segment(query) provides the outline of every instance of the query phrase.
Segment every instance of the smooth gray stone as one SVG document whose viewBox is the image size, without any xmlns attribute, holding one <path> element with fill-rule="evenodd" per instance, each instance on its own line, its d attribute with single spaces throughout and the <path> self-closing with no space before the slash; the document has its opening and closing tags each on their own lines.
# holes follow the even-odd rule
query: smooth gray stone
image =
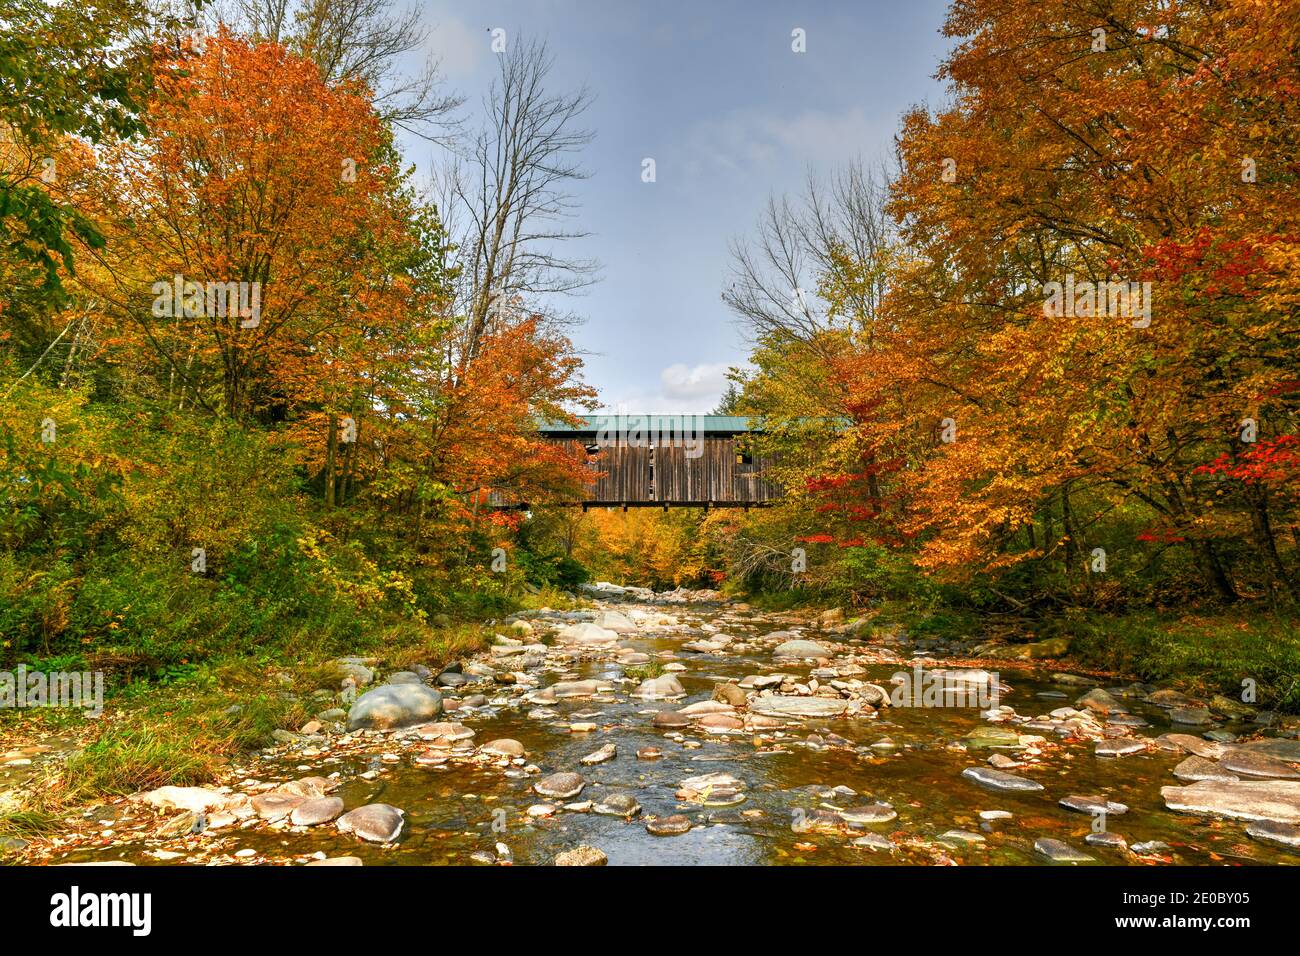
<svg viewBox="0 0 1300 956">
<path fill-rule="evenodd" d="M 1069 846 L 1061 841 L 1050 838 L 1040 838 L 1035 841 L 1034 846 L 1035 851 L 1055 862 L 1092 862 L 1094 858 Z"/>
<path fill-rule="evenodd" d="M 962 776 L 982 786 L 996 791 L 1007 792 L 1021 791 L 1025 792 L 1040 791 L 1044 789 L 1043 785 L 1035 781 L 991 768 L 977 767 L 969 767 L 962 772 Z"/>
<path fill-rule="evenodd" d="M 396 841 L 400 835 L 404 825 L 404 816 L 402 811 L 395 807 L 385 804 L 369 804 L 353 810 L 338 818 L 336 825 L 341 832 L 351 833 L 360 838 L 371 842 L 388 843 Z"/>
<path fill-rule="evenodd" d="M 361 695 L 352 706 L 349 715 L 349 729 L 390 729 L 428 721 L 439 714 L 442 709 L 442 697 L 439 692 L 422 684 L 390 684 L 380 686 Z"/>
</svg>

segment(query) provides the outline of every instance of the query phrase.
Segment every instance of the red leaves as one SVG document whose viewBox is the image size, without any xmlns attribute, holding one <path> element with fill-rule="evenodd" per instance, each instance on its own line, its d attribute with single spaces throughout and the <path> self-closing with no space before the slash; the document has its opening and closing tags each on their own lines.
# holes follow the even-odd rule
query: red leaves
<svg viewBox="0 0 1300 956">
<path fill-rule="evenodd" d="M 1298 476 L 1297 470 L 1300 465 L 1300 437 L 1293 435 L 1282 435 L 1276 439 L 1259 443 L 1237 457 L 1225 453 L 1217 457 L 1213 462 L 1194 468 L 1193 474 L 1217 475 L 1250 484 L 1295 482 Z"/>
</svg>

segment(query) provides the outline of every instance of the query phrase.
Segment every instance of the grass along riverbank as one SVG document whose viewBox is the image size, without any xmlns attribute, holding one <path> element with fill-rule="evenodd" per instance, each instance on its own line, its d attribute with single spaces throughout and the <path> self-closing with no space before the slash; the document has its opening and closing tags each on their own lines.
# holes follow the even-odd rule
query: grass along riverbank
<svg viewBox="0 0 1300 956">
<path fill-rule="evenodd" d="M 80 710 L 49 708 L 0 711 L 0 855 L 7 842 L 50 831 L 71 810 L 103 799 L 168 785 L 186 786 L 212 782 L 232 759 L 275 742 L 278 735 L 305 727 L 317 714 L 339 705 L 338 690 L 344 675 L 330 654 L 315 648 L 296 654 L 288 647 L 257 660 L 215 658 L 197 664 L 164 681 L 135 680 L 115 687 L 111 675 L 103 715 L 88 719 Z M 478 620 L 437 626 L 404 625 L 374 632 L 350 650 L 353 655 L 374 658 L 386 672 L 420 664 L 435 670 L 485 647 L 501 629 Z M 558 592 L 547 591 L 521 599 L 520 609 L 543 607 L 564 608 L 574 604 Z"/>
</svg>

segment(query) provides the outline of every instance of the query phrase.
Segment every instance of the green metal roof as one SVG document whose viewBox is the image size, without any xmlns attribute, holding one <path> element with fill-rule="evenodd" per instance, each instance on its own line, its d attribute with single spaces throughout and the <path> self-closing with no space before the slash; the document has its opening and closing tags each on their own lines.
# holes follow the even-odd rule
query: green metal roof
<svg viewBox="0 0 1300 956">
<path fill-rule="evenodd" d="M 661 434 L 676 433 L 696 434 L 701 433 L 740 433 L 761 431 L 759 420 L 744 416 L 698 415 L 691 414 L 623 414 L 578 416 L 583 425 L 575 426 L 562 422 L 539 422 L 539 431 L 543 433 L 567 433 L 580 434 L 604 432 L 627 433 L 637 431 Z"/>
</svg>

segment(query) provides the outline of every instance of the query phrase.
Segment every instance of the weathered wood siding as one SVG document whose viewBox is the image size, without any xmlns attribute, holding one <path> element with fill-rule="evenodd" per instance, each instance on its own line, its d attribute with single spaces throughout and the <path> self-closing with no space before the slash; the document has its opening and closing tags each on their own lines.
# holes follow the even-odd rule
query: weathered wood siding
<svg viewBox="0 0 1300 956">
<path fill-rule="evenodd" d="M 615 442 L 601 446 L 587 467 L 601 476 L 584 493 L 582 503 L 608 505 L 651 505 L 658 503 L 693 506 L 766 503 L 780 498 L 780 489 L 761 475 L 773 462 L 772 456 L 756 456 L 751 462 L 743 463 L 737 449 L 738 442 L 732 436 L 705 436 L 702 446 L 677 441 L 661 442 L 654 445 Z M 512 507 L 521 504 L 516 495 L 492 491 L 489 504 L 498 507 Z M 547 436 L 547 440 L 568 444 L 576 442 L 592 449 L 596 438 L 567 435 L 563 437 Z"/>
<path fill-rule="evenodd" d="M 763 503 L 779 498 L 779 488 L 759 475 L 771 462 L 771 458 L 758 458 L 751 464 L 739 464 L 735 439 L 728 437 L 706 437 L 702 449 L 682 442 L 660 443 L 652 447 L 613 444 L 600 448 L 598 458 L 590 467 L 605 474 L 590 493 L 589 501 L 623 503 Z M 702 452 L 692 457 L 692 451 Z"/>
<path fill-rule="evenodd" d="M 642 502 L 651 500 L 651 448 L 622 445 L 613 445 L 600 448 L 596 461 L 588 466 L 593 470 L 604 473 L 590 493 L 590 500 L 618 502 Z"/>
<path fill-rule="evenodd" d="M 654 459 L 654 500 L 669 502 L 678 501 L 727 502 L 736 501 L 732 478 L 735 456 L 733 440 L 727 439 L 705 439 L 702 448 L 673 444 L 656 447 Z"/>
</svg>

